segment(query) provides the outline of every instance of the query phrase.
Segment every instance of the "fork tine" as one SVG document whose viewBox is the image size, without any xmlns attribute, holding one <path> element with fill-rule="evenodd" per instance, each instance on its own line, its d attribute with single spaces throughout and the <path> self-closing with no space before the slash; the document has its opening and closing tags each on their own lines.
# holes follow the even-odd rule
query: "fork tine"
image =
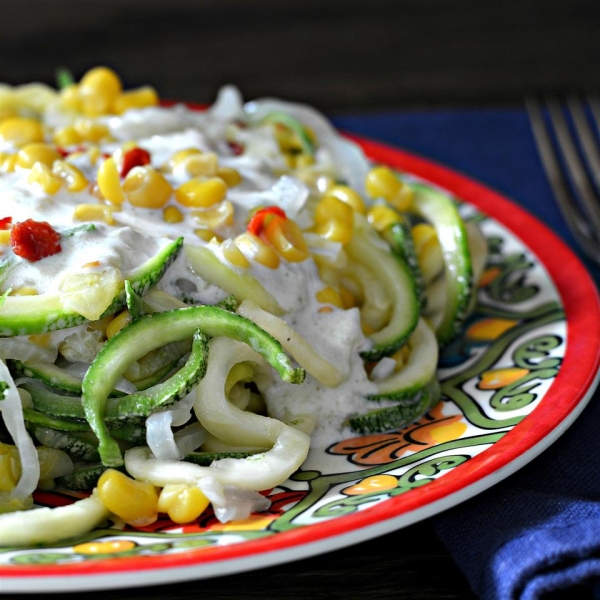
<svg viewBox="0 0 600 600">
<path fill-rule="evenodd" d="M 572 234 L 585 253 L 596 262 L 600 261 L 600 245 L 592 233 L 586 219 L 582 216 L 579 208 L 571 193 L 568 181 L 565 177 L 552 140 L 547 128 L 539 100 L 529 96 L 526 100 L 526 107 L 534 136 L 542 164 L 560 210 Z"/>
<path fill-rule="evenodd" d="M 551 119 L 555 130 L 558 143 L 573 180 L 573 184 L 592 224 L 595 231 L 600 231 L 600 212 L 598 208 L 600 201 L 578 152 L 577 147 L 572 137 L 560 104 L 556 98 L 552 97 L 547 99 L 547 103 Z M 573 106 L 576 110 L 577 120 L 576 118 L 578 134 L 580 128 L 587 130 L 586 118 L 582 108 L 574 102 Z"/>
</svg>

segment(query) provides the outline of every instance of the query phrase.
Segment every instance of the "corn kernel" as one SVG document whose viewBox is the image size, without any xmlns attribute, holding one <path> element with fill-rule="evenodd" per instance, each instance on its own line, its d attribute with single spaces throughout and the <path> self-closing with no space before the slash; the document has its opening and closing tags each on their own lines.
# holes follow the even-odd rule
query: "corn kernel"
<svg viewBox="0 0 600 600">
<path fill-rule="evenodd" d="M 349 289 L 342 285 L 339 285 L 339 292 L 342 303 L 342 308 L 346 309 L 352 308 L 358 305 L 357 300 L 354 295 Z"/>
<path fill-rule="evenodd" d="M 84 114 L 88 116 L 98 116 L 111 112 L 113 103 L 120 94 L 122 90 L 122 84 L 120 79 L 114 71 L 106 67 L 97 67 L 88 71 L 81 80 L 79 86 L 79 92 L 81 103 L 81 108 Z"/>
<path fill-rule="evenodd" d="M 278 253 L 282 257 L 289 262 L 301 262 L 307 259 L 310 255 L 309 250 L 301 230 L 297 224 L 292 220 L 275 216 L 268 223 L 264 232 L 264 238 Z"/>
<path fill-rule="evenodd" d="M 315 231 L 324 238 L 329 240 L 338 242 L 345 245 L 352 239 L 354 219 L 354 211 L 349 205 L 333 196 L 327 195 L 317 204 L 315 211 Z"/>
<path fill-rule="evenodd" d="M 81 104 L 81 100 L 80 89 L 78 85 L 70 85 L 60 91 L 61 100 L 64 106 L 68 109 L 77 112 L 81 112 L 82 108 Z"/>
<path fill-rule="evenodd" d="M 316 297 L 319 302 L 325 304 L 331 304 L 340 308 L 343 308 L 343 302 L 339 292 L 332 287 L 328 286 L 316 292 Z"/>
<path fill-rule="evenodd" d="M 73 215 L 74 220 L 87 222 L 94 221 L 98 221 L 103 222 L 109 225 L 114 225 L 115 221 L 113 215 L 114 207 L 106 204 L 80 204 L 75 207 Z"/>
<path fill-rule="evenodd" d="M 114 204 L 121 205 L 125 200 L 125 194 L 122 188 L 118 170 L 114 158 L 111 157 L 104 160 L 99 169 L 97 177 L 98 187 L 103 198 Z"/>
<path fill-rule="evenodd" d="M 106 335 L 107 339 L 111 339 L 113 337 L 122 329 L 133 320 L 130 313 L 128 310 L 124 310 L 112 319 L 107 326 L 106 331 Z"/>
<path fill-rule="evenodd" d="M 183 221 L 184 217 L 180 210 L 174 206 L 166 206 L 163 211 L 163 220 L 168 223 L 178 223 Z"/>
<path fill-rule="evenodd" d="M 412 189 L 401 181 L 398 177 L 390 168 L 383 166 L 379 166 L 370 170 L 366 177 L 365 188 L 368 195 L 372 198 L 382 198 L 394 205 L 398 210 L 403 211 L 409 210 L 412 203 Z"/>
<path fill-rule="evenodd" d="M 59 191 L 63 184 L 63 180 L 52 172 L 48 166 L 40 162 L 36 162 L 31 169 L 30 174 L 28 179 L 29 183 L 39 185 L 43 191 L 47 194 L 53 195 Z"/>
<path fill-rule="evenodd" d="M 15 146 L 22 146 L 26 144 L 37 142 L 42 142 L 44 138 L 44 133 L 41 123 L 34 119 L 19 117 L 11 117 L 0 122 L 0 137 L 6 141 L 11 143 Z"/>
<path fill-rule="evenodd" d="M 78 192 L 86 189 L 89 183 L 85 176 L 79 168 L 63 160 L 55 160 L 52 169 L 53 173 L 57 175 L 66 182 L 68 191 L 73 192 Z"/>
<path fill-rule="evenodd" d="M 344 185 L 334 185 L 327 189 L 326 196 L 333 196 L 351 206 L 354 211 L 361 214 L 366 214 L 366 209 L 363 200 L 357 192 L 348 186 Z"/>
<path fill-rule="evenodd" d="M 279 267 L 280 260 L 279 256 L 273 248 L 264 242 L 259 237 L 247 232 L 239 235 L 234 240 L 236 244 L 247 258 L 271 269 L 275 269 Z"/>
<path fill-rule="evenodd" d="M 154 486 L 149 483 L 137 481 L 114 469 L 107 469 L 100 477 L 97 484 L 98 497 L 106 508 L 132 526 L 144 526 L 153 523 L 157 518 L 158 495 Z"/>
<path fill-rule="evenodd" d="M 168 484 L 161 491 L 158 501 L 158 512 L 167 513 L 170 519 L 176 523 L 189 523 L 199 517 L 209 505 L 209 500 L 197 486 L 189 486 L 185 484 Z"/>
<path fill-rule="evenodd" d="M 400 221 L 402 217 L 391 206 L 384 204 L 377 204 L 370 208 L 367 214 L 367 219 L 369 223 L 376 231 L 380 232 L 385 230 L 391 225 Z"/>
<path fill-rule="evenodd" d="M 144 166 L 137 166 L 130 170 L 123 182 L 123 189 L 130 204 L 139 207 L 154 209 L 162 208 L 168 201 L 172 194 L 172 189 L 170 184 L 160 172 L 148 165 Z"/>
<path fill-rule="evenodd" d="M 138 109 L 158 105 L 159 99 L 157 92 L 154 88 L 148 86 L 144 86 L 139 88 L 123 92 L 116 97 L 113 103 L 112 109 L 115 114 L 121 114 L 131 109 Z"/>
<path fill-rule="evenodd" d="M 45 143 L 35 142 L 23 146 L 17 154 L 17 165 L 22 168 L 31 169 L 36 162 L 40 162 L 49 167 L 52 166 L 53 162 L 61 158 L 61 156 L 55 148 Z"/>
<path fill-rule="evenodd" d="M 78 119 L 73 125 L 75 132 L 80 136 L 82 140 L 90 142 L 99 142 L 109 137 L 110 136 L 110 132 L 107 126 L 90 119 Z"/>
<path fill-rule="evenodd" d="M 227 167 L 219 167 L 216 172 L 216 176 L 224 181 L 228 188 L 234 187 L 240 184 L 242 179 L 241 174 L 235 169 Z"/>
<path fill-rule="evenodd" d="M 0 170 L 4 172 L 14 172 L 17 162 L 17 153 L 10 154 L 6 153 L 0 153 Z"/>
<path fill-rule="evenodd" d="M 232 203 L 228 200 L 224 200 L 210 207 L 203 209 L 198 209 L 191 211 L 191 214 L 195 220 L 201 227 L 206 228 L 217 229 L 231 225 L 234 223 L 234 208 Z"/>
<path fill-rule="evenodd" d="M 173 164 L 180 166 L 184 169 L 187 174 L 193 177 L 201 177 L 199 176 L 212 177 L 217 173 L 218 165 L 218 158 L 216 154 L 211 152 L 204 152 L 190 152 L 184 156 L 177 156 L 181 153 L 177 153 L 173 158 Z M 181 151 L 186 153 L 187 151 Z"/>
<path fill-rule="evenodd" d="M 250 263 L 240 249 L 232 239 L 226 239 L 221 244 L 223 255 L 226 260 L 235 266 L 246 269 L 250 267 Z"/>
<path fill-rule="evenodd" d="M 173 154 L 165 166 L 168 171 L 173 171 L 177 167 L 185 164 L 185 161 L 191 157 L 201 155 L 202 151 L 197 148 L 188 148 L 177 151 Z"/>
<path fill-rule="evenodd" d="M 198 178 L 194 178 L 183 184 L 176 189 L 175 194 L 176 200 L 184 206 L 198 208 L 207 208 L 221 201 L 225 198 L 227 191 L 227 187 L 222 179 L 214 177 L 209 179 Z"/>
<path fill-rule="evenodd" d="M 64 127 L 58 128 L 54 131 L 53 135 L 53 139 L 54 143 L 60 146 L 72 146 L 80 143 L 84 140 L 73 125 L 69 125 Z"/>
<path fill-rule="evenodd" d="M 205 242 L 209 242 L 215 239 L 220 242 L 219 236 L 210 228 L 198 228 L 194 230 L 195 235 Z"/>
<path fill-rule="evenodd" d="M 444 268 L 444 260 L 440 243 L 435 230 L 431 225 L 424 223 L 419 223 L 412 228 L 411 232 L 415 246 L 418 264 L 423 276 L 425 283 L 432 281 Z"/>
<path fill-rule="evenodd" d="M 11 233 L 9 229 L 2 229 L 4 230 L 0 230 L 0 245 L 9 245 L 10 243 L 10 235 Z"/>
</svg>

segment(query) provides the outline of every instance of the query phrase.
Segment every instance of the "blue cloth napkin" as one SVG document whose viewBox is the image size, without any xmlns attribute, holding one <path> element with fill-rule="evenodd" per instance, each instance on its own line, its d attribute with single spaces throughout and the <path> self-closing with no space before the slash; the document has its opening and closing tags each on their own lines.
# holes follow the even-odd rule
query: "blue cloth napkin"
<svg viewBox="0 0 600 600">
<path fill-rule="evenodd" d="M 468 579 L 475 594 L 484 600 L 580 598 L 600 598 L 600 396 L 598 392 L 577 420 L 557 442 L 523 469 L 480 495 L 434 518 L 433 522 L 437 532 Z M 339 128 L 406 149 L 451 167 L 494 188 L 527 209 L 548 225 L 576 251 L 576 245 L 565 226 L 541 166 L 524 109 L 392 112 L 367 116 L 338 116 L 333 120 Z M 600 283 L 600 269 L 583 259 L 596 281 Z"/>
</svg>

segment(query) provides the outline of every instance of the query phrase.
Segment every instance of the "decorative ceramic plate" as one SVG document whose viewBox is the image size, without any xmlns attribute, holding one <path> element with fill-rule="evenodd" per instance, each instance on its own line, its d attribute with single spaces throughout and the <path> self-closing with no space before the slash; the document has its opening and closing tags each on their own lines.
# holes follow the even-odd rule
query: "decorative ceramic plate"
<svg viewBox="0 0 600 600">
<path fill-rule="evenodd" d="M 211 513 L 184 527 L 163 519 L 142 530 L 99 529 L 66 544 L 22 549 L 0 548 L 0 592 L 91 590 L 144 585 L 198 579 L 270 566 L 344 547 L 403 527 L 447 509 L 492 486 L 530 461 L 558 438 L 582 411 L 598 382 L 600 342 L 600 305 L 593 281 L 573 253 L 541 223 L 497 193 L 444 167 L 378 143 L 357 139 L 374 162 L 385 163 L 408 176 L 436 186 L 458 200 L 466 217 L 478 219 L 491 248 L 476 310 L 465 325 L 463 335 L 442 353 L 439 369 L 443 395 L 439 404 L 412 426 L 386 433 L 343 439 L 324 450 L 311 451 L 305 464 L 290 480 L 270 492 L 271 510 L 223 526 Z M 54 506 L 72 501 L 66 494 L 36 494 L 36 504 Z"/>
</svg>

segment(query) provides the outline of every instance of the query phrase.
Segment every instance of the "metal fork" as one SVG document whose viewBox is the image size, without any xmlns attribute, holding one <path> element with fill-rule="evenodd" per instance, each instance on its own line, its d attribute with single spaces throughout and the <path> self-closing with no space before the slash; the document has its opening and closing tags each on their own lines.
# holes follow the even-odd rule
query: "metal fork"
<svg viewBox="0 0 600 600">
<path fill-rule="evenodd" d="M 553 95 L 542 100 L 531 97 L 526 99 L 526 106 L 540 158 L 558 205 L 568 227 L 581 248 L 593 261 L 600 263 L 600 150 L 597 140 L 597 135 L 600 130 L 600 99 L 591 97 L 584 101 L 575 96 L 568 96 L 564 105 Z M 544 116 L 547 112 L 549 119 Z M 586 104 L 589 109 L 586 113 Z"/>
</svg>

